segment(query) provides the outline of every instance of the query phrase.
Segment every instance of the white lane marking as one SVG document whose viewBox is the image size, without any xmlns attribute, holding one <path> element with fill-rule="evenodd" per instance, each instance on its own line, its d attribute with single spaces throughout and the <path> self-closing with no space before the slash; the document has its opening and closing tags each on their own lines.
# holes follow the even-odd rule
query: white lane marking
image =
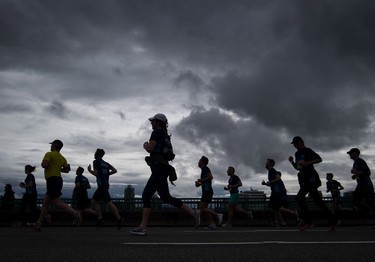
<svg viewBox="0 0 375 262">
<path fill-rule="evenodd" d="M 254 233 L 261 232 L 282 232 L 280 233 L 289 232 L 302 232 L 298 229 L 269 229 L 249 230 L 210 230 L 206 229 L 208 230 L 186 230 L 182 232 L 187 233 L 194 233 L 192 232 L 199 233 L 251 233 L 256 232 Z M 307 230 L 306 232 L 329 232 L 329 230 L 327 229 L 318 229 L 314 228 L 316 229 Z M 337 230 L 335 231 L 341 231 L 339 230 L 335 229 Z"/>
<path fill-rule="evenodd" d="M 213 245 L 217 246 L 218 245 L 258 245 L 271 244 L 290 245 L 294 245 L 317 244 L 325 244 L 323 245 L 332 244 L 375 244 L 375 241 L 306 241 L 302 242 L 292 241 L 255 241 L 253 242 L 206 242 L 208 243 L 203 242 L 199 243 L 193 242 L 147 242 L 149 243 L 143 242 L 135 242 L 121 243 L 124 245 L 179 245 L 183 246 L 190 245 L 209 245 L 209 246 Z"/>
</svg>

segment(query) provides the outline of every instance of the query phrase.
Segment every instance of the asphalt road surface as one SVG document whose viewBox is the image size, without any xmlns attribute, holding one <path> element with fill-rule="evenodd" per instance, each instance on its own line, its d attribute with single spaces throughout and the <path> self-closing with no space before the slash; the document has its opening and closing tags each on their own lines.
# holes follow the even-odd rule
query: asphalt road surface
<svg viewBox="0 0 375 262">
<path fill-rule="evenodd" d="M 246 227 L 218 228 L 212 231 L 202 228 L 196 229 L 188 227 L 150 227 L 147 236 L 133 236 L 128 233 L 129 228 L 125 227 L 118 231 L 113 227 L 44 227 L 39 233 L 28 227 L 19 228 L 15 227 L 0 227 L 0 261 L 47 261 L 51 262 L 62 261 L 151 261 L 155 262 L 160 261 L 206 261 L 225 261 L 229 262 L 238 261 L 317 261 L 373 261 L 375 256 L 375 228 L 371 226 L 352 226 L 350 227 L 340 227 L 334 232 L 329 232 L 327 227 L 316 227 L 306 232 L 300 232 L 297 227 L 280 228 L 264 227 Z"/>
</svg>

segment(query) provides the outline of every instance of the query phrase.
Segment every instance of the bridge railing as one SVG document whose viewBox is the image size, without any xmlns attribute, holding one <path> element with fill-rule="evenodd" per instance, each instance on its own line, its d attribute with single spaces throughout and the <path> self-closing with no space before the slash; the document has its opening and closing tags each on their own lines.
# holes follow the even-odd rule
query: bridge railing
<svg viewBox="0 0 375 262">
<path fill-rule="evenodd" d="M 247 210 L 261 211 L 265 211 L 269 209 L 269 197 L 261 196 L 263 197 L 240 198 L 239 205 L 243 208 Z M 129 199 L 119 198 L 113 198 L 112 201 L 117 207 L 121 211 L 138 211 L 142 209 L 142 199 L 140 198 Z M 229 198 L 213 198 L 210 208 L 217 210 L 226 210 L 228 203 Z M 175 208 L 165 203 L 160 199 L 154 198 L 151 202 L 152 208 L 155 210 L 164 211 L 170 210 Z M 193 208 L 198 208 L 199 206 L 200 198 L 181 198 L 182 201 L 187 205 Z M 292 196 L 288 196 L 289 208 L 293 209 L 297 208 L 297 204 L 294 196 L 290 195 Z M 352 201 L 351 197 L 343 197 L 341 203 L 342 201 L 342 206 L 350 207 Z M 319 209 L 314 203 L 311 198 L 307 197 L 307 203 L 310 209 Z M 75 206 L 75 201 L 70 198 L 62 198 L 62 201 L 70 205 Z M 330 205 L 332 201 L 332 197 L 323 197 L 323 201 L 328 205 Z M 20 207 L 21 199 L 16 199 L 14 209 L 18 210 Z M 40 209 L 43 199 L 37 199 L 37 205 Z M 105 209 L 106 207 L 103 202 L 101 206 Z M 50 206 L 52 212 L 54 209 L 53 205 Z"/>
<path fill-rule="evenodd" d="M 269 198 L 264 196 L 257 197 L 240 197 L 239 205 L 244 209 L 253 211 L 254 218 L 251 222 L 243 215 L 238 214 L 240 219 L 235 219 L 239 225 L 267 225 L 273 221 L 273 214 L 269 206 Z M 164 203 L 161 199 L 154 198 L 151 202 L 153 210 L 153 219 L 151 223 L 155 226 L 176 225 L 191 225 L 191 218 L 186 216 L 185 212 L 180 212 L 174 207 Z M 141 218 L 142 214 L 141 210 L 143 206 L 141 198 L 128 199 L 120 198 L 113 198 L 112 201 L 117 207 L 121 215 L 126 218 L 127 224 L 137 224 Z M 20 209 L 21 199 L 16 199 L 13 209 L 8 211 L 0 209 L 0 226 L 9 225 L 20 220 Z M 71 215 L 66 213 L 50 204 L 48 212 L 52 220 L 52 225 L 71 225 Z M 209 206 L 214 210 L 227 216 L 228 198 L 214 198 Z M 116 226 L 111 213 L 107 206 L 102 203 L 103 218 L 107 221 L 107 225 Z M 193 208 L 199 208 L 200 198 L 182 198 L 182 201 L 187 205 Z M 320 210 L 308 196 L 307 203 L 310 209 L 313 214 L 319 214 Z M 346 212 L 341 218 L 342 222 L 344 217 L 347 223 L 352 223 L 356 220 L 347 220 L 355 217 L 354 212 Z M 289 209 L 297 209 L 297 204 L 295 200 L 295 196 L 290 195 L 289 197 Z M 96 216 L 86 216 L 85 225 L 95 225 L 96 221 Z M 342 201 L 343 207 L 351 207 L 352 199 L 343 196 Z M 75 208 L 75 201 L 70 198 L 64 198 L 61 200 Z M 295 225 L 294 215 L 287 215 L 288 223 Z M 323 200 L 327 205 L 331 205 L 332 197 L 324 197 Z M 32 214 L 28 210 L 25 215 L 29 217 L 30 221 L 35 221 L 36 218 L 31 218 Z M 43 199 L 38 199 L 37 204 L 40 210 Z M 326 223 L 326 220 L 320 221 L 313 220 L 318 224 Z M 360 217 L 361 221 L 367 221 L 365 217 Z"/>
</svg>

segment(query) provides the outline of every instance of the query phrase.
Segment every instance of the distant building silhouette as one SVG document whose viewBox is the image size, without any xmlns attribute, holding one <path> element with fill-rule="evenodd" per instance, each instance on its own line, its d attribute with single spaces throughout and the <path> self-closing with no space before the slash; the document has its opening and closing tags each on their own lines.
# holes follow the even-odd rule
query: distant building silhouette
<svg viewBox="0 0 375 262">
<path fill-rule="evenodd" d="M 253 190 L 251 187 L 249 191 L 241 191 L 239 195 L 240 199 L 240 203 L 243 208 L 251 210 L 263 210 L 268 207 L 267 206 L 266 199 L 267 201 L 266 193 L 263 191 L 257 190 Z"/>
</svg>

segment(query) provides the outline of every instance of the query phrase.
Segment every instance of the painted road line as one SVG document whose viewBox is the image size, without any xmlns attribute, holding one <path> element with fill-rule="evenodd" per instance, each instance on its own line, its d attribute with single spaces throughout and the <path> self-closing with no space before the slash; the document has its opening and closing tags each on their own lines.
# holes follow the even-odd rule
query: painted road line
<svg viewBox="0 0 375 262">
<path fill-rule="evenodd" d="M 256 241 L 252 242 L 126 242 L 121 244 L 126 245 L 143 245 L 141 246 L 150 245 L 165 245 L 182 246 L 205 245 L 209 246 L 226 245 L 267 245 L 271 244 L 288 245 L 300 245 L 321 244 L 325 245 L 334 244 L 334 245 L 341 244 L 375 244 L 375 241 L 305 241 L 301 242 L 293 241 Z"/>
<path fill-rule="evenodd" d="M 212 230 L 206 229 L 208 230 L 186 230 L 182 232 L 187 233 L 250 233 L 269 232 L 279 232 L 283 233 L 288 232 L 301 232 L 301 230 L 297 229 L 269 229 L 249 230 Z M 314 229 L 307 230 L 306 232 L 329 232 L 328 228 L 326 229 L 318 229 L 314 228 Z M 335 231 L 341 231 L 336 229 Z"/>
</svg>

